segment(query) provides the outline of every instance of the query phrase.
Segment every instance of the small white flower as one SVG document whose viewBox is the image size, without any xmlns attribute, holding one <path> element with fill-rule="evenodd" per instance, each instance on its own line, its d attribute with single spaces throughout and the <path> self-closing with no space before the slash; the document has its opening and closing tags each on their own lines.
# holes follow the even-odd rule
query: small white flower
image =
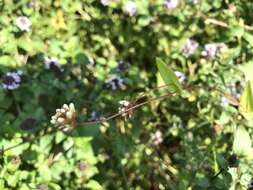
<svg viewBox="0 0 253 190">
<path fill-rule="evenodd" d="M 135 104 L 131 102 L 126 100 L 123 100 L 119 102 L 120 106 L 119 109 L 119 113 L 121 113 L 124 118 L 125 116 L 125 120 L 130 119 L 133 115 L 133 109 L 131 109 L 134 105 Z"/>
<path fill-rule="evenodd" d="M 182 50 L 183 55 L 186 57 L 188 57 L 194 54 L 199 45 L 195 40 L 188 39 L 185 44 Z"/>
<path fill-rule="evenodd" d="M 162 134 L 160 130 L 157 130 L 155 133 L 151 134 L 151 139 L 153 142 L 153 144 L 157 146 L 158 145 L 162 143 L 163 141 Z"/>
<path fill-rule="evenodd" d="M 31 23 L 28 17 L 24 16 L 21 16 L 17 18 L 16 23 L 17 27 L 22 31 L 29 32 L 31 24 Z"/>
<path fill-rule="evenodd" d="M 100 0 L 101 4 L 105 6 L 108 6 L 109 4 L 109 0 Z"/>
<path fill-rule="evenodd" d="M 124 11 L 130 16 L 134 16 L 135 15 L 137 11 L 137 7 L 135 2 L 131 1 L 129 1 L 125 4 L 124 9 Z"/>
<path fill-rule="evenodd" d="M 21 82 L 21 79 L 22 71 L 18 71 L 16 72 L 7 72 L 5 76 L 2 77 L 2 86 L 4 89 L 13 90 L 19 87 Z"/>
<path fill-rule="evenodd" d="M 176 76 L 177 76 L 180 83 L 182 83 L 185 79 L 186 78 L 184 74 L 182 72 L 176 71 L 174 72 Z"/>
<path fill-rule="evenodd" d="M 55 125 L 64 131 L 68 131 L 75 127 L 76 119 L 76 111 L 73 103 L 68 104 L 70 105 L 64 104 L 61 109 L 56 109 L 56 113 L 51 118 L 51 124 Z"/>
<path fill-rule="evenodd" d="M 172 9 L 176 8 L 179 4 L 179 0 L 165 0 L 165 5 L 167 8 L 168 9 Z"/>
<path fill-rule="evenodd" d="M 119 87 L 122 87 L 123 85 L 123 80 L 120 76 L 113 74 L 115 75 L 110 75 L 108 79 L 107 78 L 106 83 L 107 87 L 111 87 L 113 89 L 111 90 L 115 90 Z"/>
</svg>

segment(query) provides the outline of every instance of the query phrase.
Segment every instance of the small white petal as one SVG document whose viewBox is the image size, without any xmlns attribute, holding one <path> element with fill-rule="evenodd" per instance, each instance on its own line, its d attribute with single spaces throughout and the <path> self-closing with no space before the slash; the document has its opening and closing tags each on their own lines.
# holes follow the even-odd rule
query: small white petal
<svg viewBox="0 0 253 190">
<path fill-rule="evenodd" d="M 57 119 L 58 124 L 59 123 L 63 123 L 65 120 L 65 119 L 60 117 L 60 118 Z"/>
<path fill-rule="evenodd" d="M 63 108 L 67 110 L 68 108 L 69 110 L 69 106 L 66 104 L 65 105 L 64 103 Z"/>
<path fill-rule="evenodd" d="M 66 113 L 66 117 L 69 119 L 72 119 L 73 114 L 71 114 L 73 113 L 69 111 Z"/>
<path fill-rule="evenodd" d="M 69 108 L 71 112 L 75 112 L 75 108 L 73 103 L 70 103 L 69 106 Z"/>
</svg>

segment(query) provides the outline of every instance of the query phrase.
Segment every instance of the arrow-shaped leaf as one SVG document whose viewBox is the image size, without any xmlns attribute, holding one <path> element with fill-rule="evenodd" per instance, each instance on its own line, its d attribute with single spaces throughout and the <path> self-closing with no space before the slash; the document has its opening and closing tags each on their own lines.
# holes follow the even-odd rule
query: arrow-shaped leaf
<svg viewBox="0 0 253 190">
<path fill-rule="evenodd" d="M 184 91 L 183 90 L 179 81 L 177 77 L 173 71 L 159 58 L 157 58 L 156 61 L 157 66 L 160 74 L 163 80 L 168 87 L 168 88 L 171 92 L 175 92 L 180 94 Z"/>
<path fill-rule="evenodd" d="M 252 150 L 251 147 L 251 140 L 248 132 L 244 127 L 240 126 L 241 127 L 238 127 L 235 133 L 233 145 L 233 151 L 238 155 L 249 155 Z"/>
<path fill-rule="evenodd" d="M 242 94 L 240 98 L 240 107 L 239 107 L 241 112 L 246 119 L 248 119 L 248 120 L 253 118 L 253 95 L 251 86 L 251 82 L 249 81 L 248 81 L 245 86 Z"/>
</svg>

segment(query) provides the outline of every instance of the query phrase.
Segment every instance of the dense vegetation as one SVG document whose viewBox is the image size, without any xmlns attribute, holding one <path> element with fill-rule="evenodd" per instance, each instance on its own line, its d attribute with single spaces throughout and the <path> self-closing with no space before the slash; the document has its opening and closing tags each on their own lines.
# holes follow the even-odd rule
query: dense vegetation
<svg viewBox="0 0 253 190">
<path fill-rule="evenodd" d="M 0 0 L 0 149 L 0 190 L 27 190 L 34 189 L 43 190 L 120 189 L 189 190 L 218 189 L 222 190 L 253 189 L 253 150 L 251 142 L 253 135 L 253 96 L 251 85 L 253 78 L 253 2 L 243 0 L 69 0 Z"/>
</svg>

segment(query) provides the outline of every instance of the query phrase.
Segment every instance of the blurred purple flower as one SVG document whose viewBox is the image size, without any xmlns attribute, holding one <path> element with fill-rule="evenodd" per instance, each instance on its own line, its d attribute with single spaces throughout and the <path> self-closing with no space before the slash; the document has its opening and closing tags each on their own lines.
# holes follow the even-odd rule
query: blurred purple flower
<svg viewBox="0 0 253 190">
<path fill-rule="evenodd" d="M 199 45 L 198 42 L 197 42 L 194 40 L 188 39 L 185 44 L 182 50 L 183 55 L 186 57 L 188 57 L 194 54 Z"/>
<path fill-rule="evenodd" d="M 224 97 L 221 97 L 221 105 L 225 107 L 228 106 L 230 102 L 229 101 L 226 97 L 222 96 Z"/>
<path fill-rule="evenodd" d="M 96 111 L 92 111 L 90 115 L 89 121 L 95 121 L 99 119 Z"/>
<path fill-rule="evenodd" d="M 77 168 L 81 171 L 85 171 L 88 167 L 88 165 L 83 161 L 79 161 L 77 165 Z"/>
<path fill-rule="evenodd" d="M 165 0 L 165 3 L 164 3 L 167 8 L 168 9 L 172 9 L 176 8 L 179 4 L 179 0 Z"/>
<path fill-rule="evenodd" d="M 119 61 L 117 66 L 117 70 L 120 71 L 127 73 L 129 68 L 129 63 L 126 62 L 121 60 L 122 61 Z"/>
<path fill-rule="evenodd" d="M 2 86 L 4 89 L 13 90 L 19 87 L 21 82 L 21 79 L 22 71 L 18 71 L 16 72 L 7 72 L 5 76 L 2 77 Z"/>
<path fill-rule="evenodd" d="M 58 61 L 57 58 L 53 57 L 45 57 L 44 62 L 45 68 L 48 69 L 53 69 L 58 68 L 56 69 L 62 72 L 63 71 L 63 67 L 62 69 L 61 66 Z"/>
<path fill-rule="evenodd" d="M 222 43 L 208 43 L 210 44 L 206 44 L 204 47 L 204 49 L 201 54 L 202 54 L 202 56 L 212 59 L 216 57 L 220 49 L 224 47 L 226 45 Z"/>
<path fill-rule="evenodd" d="M 17 27 L 22 31 L 29 32 L 29 31 L 31 24 L 31 23 L 28 17 L 24 16 L 21 16 L 17 18 L 16 23 Z"/>
<path fill-rule="evenodd" d="M 176 76 L 177 76 L 180 83 L 182 83 L 185 79 L 186 78 L 184 74 L 182 72 L 176 71 L 174 72 Z"/>
<path fill-rule="evenodd" d="M 134 16 L 136 14 L 137 10 L 136 3 L 132 1 L 128 1 L 125 5 L 124 7 L 124 11 L 130 16 Z"/>
<path fill-rule="evenodd" d="M 123 86 L 123 80 L 120 76 L 113 74 L 114 75 L 110 75 L 108 79 L 106 80 L 106 84 L 109 89 L 109 87 L 112 88 L 112 90 L 116 90 L 118 87 Z"/>
</svg>

